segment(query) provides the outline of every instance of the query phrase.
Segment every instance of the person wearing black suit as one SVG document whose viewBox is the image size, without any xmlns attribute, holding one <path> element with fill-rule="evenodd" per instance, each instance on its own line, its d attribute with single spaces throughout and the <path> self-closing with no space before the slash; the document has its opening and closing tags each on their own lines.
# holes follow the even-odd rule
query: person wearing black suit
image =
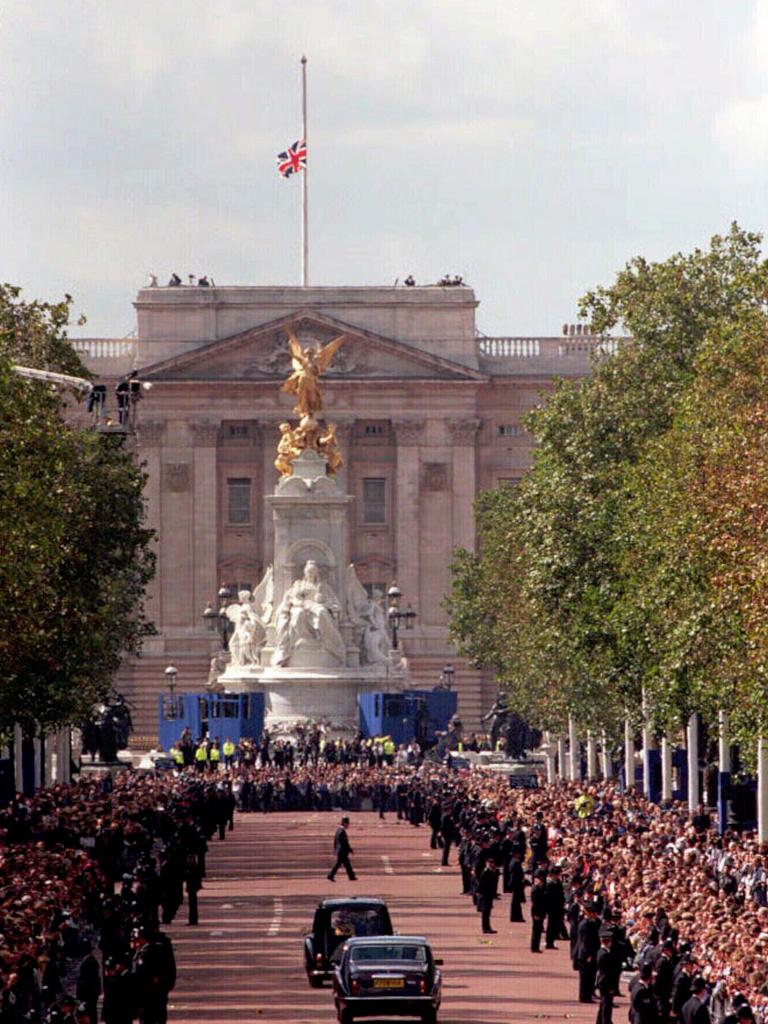
<svg viewBox="0 0 768 1024">
<path fill-rule="evenodd" d="M 522 904 L 525 900 L 525 892 L 526 882 L 524 870 L 518 851 L 513 848 L 507 867 L 507 885 L 511 893 L 510 916 L 510 922 L 524 922 L 522 911 Z"/>
<path fill-rule="evenodd" d="M 595 959 L 595 965 L 596 969 L 595 982 L 599 997 L 599 1007 L 595 1024 L 612 1024 L 612 1015 L 615 978 L 614 957 L 612 950 L 613 934 L 610 927 L 603 926 L 600 930 L 599 935 L 600 946 Z"/>
<path fill-rule="evenodd" d="M 531 920 L 532 924 L 530 948 L 531 952 L 540 953 L 540 943 L 544 927 L 544 922 L 547 911 L 547 899 L 545 886 L 546 872 L 540 870 L 535 872 L 531 892 Z"/>
<path fill-rule="evenodd" d="M 656 1000 L 658 1017 L 662 1024 L 668 1024 L 672 999 L 672 994 L 676 963 L 675 945 L 673 940 L 668 939 L 663 942 L 661 953 L 656 961 L 655 967 L 656 975 L 653 988 Z"/>
<path fill-rule="evenodd" d="M 555 865 L 550 868 L 549 877 L 545 885 L 547 912 L 547 917 L 545 943 L 547 949 L 555 949 L 555 940 L 561 937 L 564 928 L 565 900 L 564 888 L 561 879 L 561 869 Z"/>
<path fill-rule="evenodd" d="M 453 808 L 449 805 L 443 806 L 440 827 L 443 845 L 441 862 L 443 866 L 448 866 L 449 862 L 449 855 L 451 846 L 457 839 L 456 827 L 453 816 Z"/>
<path fill-rule="evenodd" d="M 347 831 L 349 824 L 349 818 L 345 815 L 341 820 L 340 825 L 335 832 L 334 841 L 334 852 L 336 857 L 336 861 L 333 867 L 327 876 L 330 881 L 335 881 L 335 876 L 340 867 L 344 866 L 349 880 L 356 880 L 356 875 L 350 863 L 350 856 L 353 851 L 351 847 Z"/>
<path fill-rule="evenodd" d="M 660 1019 L 657 1010 L 657 1000 L 652 987 L 653 969 L 651 964 L 647 963 L 642 965 L 639 974 L 630 984 L 630 1024 L 659 1024 Z"/>
<path fill-rule="evenodd" d="M 594 901 L 586 905 L 585 915 L 580 921 L 578 926 L 574 956 L 575 961 L 579 975 L 579 1001 L 586 1003 L 593 1001 L 596 973 L 596 956 L 600 947 L 598 909 Z"/>
<path fill-rule="evenodd" d="M 691 983 L 692 994 L 682 1007 L 681 1017 L 683 1024 L 710 1024 L 711 1018 L 705 1001 L 706 997 L 706 985 L 703 977 L 695 977 Z"/>
<path fill-rule="evenodd" d="M 673 980 L 671 999 L 671 1018 L 678 1021 L 682 1020 L 682 1009 L 692 994 L 692 981 L 696 968 L 696 960 L 689 952 L 683 958 L 676 970 Z"/>
<path fill-rule="evenodd" d="M 491 914 L 497 894 L 499 872 L 492 857 L 486 861 L 478 880 L 478 904 L 482 917 L 482 930 L 484 934 L 495 934 L 496 930 L 491 927 Z"/>
</svg>

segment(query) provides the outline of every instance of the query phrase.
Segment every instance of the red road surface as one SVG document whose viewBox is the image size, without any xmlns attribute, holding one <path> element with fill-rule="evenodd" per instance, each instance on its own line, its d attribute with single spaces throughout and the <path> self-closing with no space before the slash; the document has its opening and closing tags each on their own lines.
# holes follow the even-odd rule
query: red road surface
<svg viewBox="0 0 768 1024">
<path fill-rule="evenodd" d="M 207 880 L 200 896 L 200 925 L 186 926 L 186 902 L 171 929 L 179 970 L 178 983 L 170 999 L 169 1022 L 205 1023 L 254 1021 L 317 1024 L 336 1020 L 330 985 L 321 990 L 309 989 L 303 967 L 303 934 L 310 929 L 314 907 L 323 895 L 376 895 L 387 900 L 397 932 L 427 935 L 437 956 L 444 958 L 441 1024 L 505 1024 L 533 1020 L 594 1021 L 597 1007 L 577 1003 L 577 977 L 571 968 L 566 944 L 538 955 L 529 953 L 530 924 L 509 924 L 509 895 L 497 902 L 492 921 L 499 934 L 482 936 L 479 918 L 468 897 L 458 895 L 461 887 L 455 848 L 451 850 L 451 867 L 440 868 L 440 851 L 429 851 L 429 829 L 396 822 L 391 813 L 382 824 L 374 813 L 351 813 L 350 833 L 358 882 L 350 882 L 340 874 L 334 884 L 325 879 L 332 861 L 332 839 L 339 813 L 289 813 L 237 815 L 235 830 L 222 842 L 215 838 L 210 845 Z M 616 1020 L 626 1019 L 626 999 L 615 1010 Z"/>
</svg>

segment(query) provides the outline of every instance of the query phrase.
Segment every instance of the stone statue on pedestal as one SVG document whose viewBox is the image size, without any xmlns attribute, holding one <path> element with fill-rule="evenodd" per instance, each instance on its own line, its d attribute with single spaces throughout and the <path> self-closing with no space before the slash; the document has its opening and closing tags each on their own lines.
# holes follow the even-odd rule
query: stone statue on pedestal
<svg viewBox="0 0 768 1024">
<path fill-rule="evenodd" d="M 305 563 L 302 577 L 291 585 L 285 593 L 276 614 L 276 645 L 272 660 L 273 666 L 280 667 L 289 665 L 293 650 L 299 645 L 307 641 L 316 642 L 343 666 L 345 661 L 345 644 L 334 618 L 340 611 L 339 601 L 329 586 L 321 580 L 317 562 L 310 560 Z"/>
<path fill-rule="evenodd" d="M 273 571 L 270 565 L 252 596 L 249 590 L 240 591 L 238 595 L 239 603 L 231 605 L 227 608 L 227 617 L 234 627 L 229 643 L 230 660 L 233 666 L 258 665 L 261 648 L 266 640 L 266 627 L 271 621 L 273 609 Z"/>
<path fill-rule="evenodd" d="M 387 626 L 387 616 L 383 603 L 383 595 L 376 590 L 371 598 L 360 582 L 352 562 L 347 570 L 347 597 L 349 618 L 361 631 L 361 655 L 364 664 L 383 665 L 388 664 L 390 647 Z"/>
</svg>

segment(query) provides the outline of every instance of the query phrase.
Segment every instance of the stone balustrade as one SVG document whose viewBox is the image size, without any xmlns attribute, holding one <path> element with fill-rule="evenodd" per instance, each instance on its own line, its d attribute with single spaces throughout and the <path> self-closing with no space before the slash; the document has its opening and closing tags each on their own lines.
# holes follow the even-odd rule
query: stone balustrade
<svg viewBox="0 0 768 1024">
<path fill-rule="evenodd" d="M 490 337 L 483 336 L 477 339 L 477 349 L 480 366 L 493 375 L 525 375 L 548 374 L 564 376 L 582 376 L 590 372 L 594 355 L 613 355 L 627 339 L 584 334 L 573 336 L 547 337 L 514 337 L 510 336 Z"/>
</svg>

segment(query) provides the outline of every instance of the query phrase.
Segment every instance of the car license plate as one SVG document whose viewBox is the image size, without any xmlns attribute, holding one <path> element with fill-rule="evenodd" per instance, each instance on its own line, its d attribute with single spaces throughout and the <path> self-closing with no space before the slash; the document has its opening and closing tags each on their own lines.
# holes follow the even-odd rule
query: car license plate
<svg viewBox="0 0 768 1024">
<path fill-rule="evenodd" d="M 404 988 L 405 982 L 404 978 L 394 977 L 379 977 L 373 979 L 373 988 Z"/>
</svg>

